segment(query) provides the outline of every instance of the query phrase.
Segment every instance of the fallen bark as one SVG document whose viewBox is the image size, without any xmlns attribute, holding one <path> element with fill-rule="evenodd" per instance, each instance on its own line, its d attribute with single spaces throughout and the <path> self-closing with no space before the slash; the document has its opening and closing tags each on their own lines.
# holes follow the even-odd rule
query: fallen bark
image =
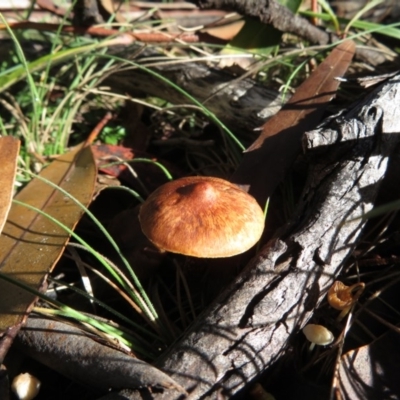
<svg viewBox="0 0 400 400">
<path fill-rule="evenodd" d="M 111 388 L 135 388 L 145 386 L 150 386 L 156 388 L 173 388 L 184 393 L 183 389 L 179 387 L 164 373 L 153 366 L 133 356 L 101 343 L 96 335 L 92 335 L 75 326 L 64 322 L 47 319 L 33 314 L 28 319 L 26 324 L 15 340 L 16 347 L 31 357 L 74 381 L 90 387 L 97 393 L 106 392 Z"/>
<path fill-rule="evenodd" d="M 238 135 L 251 135 L 255 137 L 254 129 L 263 125 L 266 119 L 276 114 L 282 105 L 282 98 L 278 92 L 270 89 L 250 78 L 240 79 L 235 80 L 233 75 L 226 71 L 210 66 L 208 59 L 196 60 L 189 62 L 185 59 L 166 58 L 163 54 L 150 48 L 145 48 L 135 43 L 129 46 L 114 46 L 109 48 L 109 53 L 128 60 L 133 59 L 137 66 L 120 68 L 110 71 L 109 76 L 105 71 L 102 86 L 108 86 L 110 93 L 117 92 L 134 97 L 154 96 L 164 99 L 173 104 L 180 105 L 186 104 L 193 107 L 192 101 L 165 81 L 145 71 L 139 67 L 146 67 L 178 86 L 202 103 Z M 34 60 L 50 51 L 50 46 L 42 42 L 20 42 L 27 60 Z M 0 40 L 0 57 L 7 61 L 13 52 L 14 45 L 12 40 Z"/>
<path fill-rule="evenodd" d="M 167 61 L 161 54 L 149 48 L 140 52 L 138 45 L 129 47 L 109 49 L 112 53 L 117 54 L 126 59 L 130 55 L 139 53 L 134 61 L 139 67 L 125 68 L 112 74 L 105 80 L 103 84 L 110 86 L 112 91 L 116 91 L 133 96 L 138 96 L 142 95 L 159 97 L 177 105 L 188 105 L 193 108 L 193 102 L 180 91 L 176 89 L 164 79 L 169 80 L 205 106 L 230 128 L 234 130 L 235 134 L 251 133 L 255 136 L 254 129 L 262 125 L 266 119 L 276 114 L 282 105 L 282 99 L 279 93 L 260 84 L 251 78 L 235 79 L 231 73 L 212 66 L 207 58 L 194 59 L 192 63 L 187 60 L 169 58 Z M 162 79 L 140 68 L 145 66 L 160 75 Z"/>
<path fill-rule="evenodd" d="M 399 74 L 379 88 L 345 114 L 329 120 L 320 128 L 306 134 L 303 141 L 304 147 L 310 158 L 310 167 L 307 182 L 293 222 L 280 234 L 280 238 L 270 241 L 249 264 L 236 280 L 193 325 L 181 341 L 171 348 L 157 366 L 188 391 L 191 399 L 213 399 L 230 398 L 241 391 L 248 383 L 273 364 L 284 352 L 291 338 L 307 321 L 354 248 L 365 222 L 355 218 L 371 209 L 379 187 L 385 173 L 389 156 L 395 149 L 399 140 L 400 122 L 395 112 L 400 103 Z M 186 397 L 176 391 L 166 390 L 160 393 L 125 390 L 118 393 L 126 399 L 150 398 L 155 399 L 181 399 Z"/>
</svg>

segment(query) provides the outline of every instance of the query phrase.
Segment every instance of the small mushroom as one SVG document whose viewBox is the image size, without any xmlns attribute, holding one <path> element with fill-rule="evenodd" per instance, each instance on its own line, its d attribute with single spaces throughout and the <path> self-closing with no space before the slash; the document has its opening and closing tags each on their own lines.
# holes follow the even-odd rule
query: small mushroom
<svg viewBox="0 0 400 400">
<path fill-rule="evenodd" d="M 264 228 L 264 216 L 263 211 L 254 198 L 233 184 L 222 179 L 211 177 L 186 177 L 164 184 L 152 193 L 140 208 L 139 219 L 143 232 L 150 241 L 160 249 L 189 256 L 211 258 L 228 257 L 243 253 L 257 243 L 261 236 Z"/>
<path fill-rule="evenodd" d="M 329 290 L 327 296 L 328 302 L 333 309 L 342 310 L 337 319 L 339 321 L 345 317 L 350 310 L 352 306 L 358 299 L 365 288 L 365 284 L 361 282 L 355 284 L 351 286 L 347 286 L 340 281 L 335 281 Z"/>
<path fill-rule="evenodd" d="M 303 328 L 303 332 L 307 339 L 307 340 L 311 342 L 310 346 L 309 351 L 312 351 L 315 345 L 324 345 L 322 346 L 328 345 L 332 343 L 334 339 L 334 335 L 328 329 L 321 325 L 313 324 L 308 324 Z"/>
<path fill-rule="evenodd" d="M 11 388 L 14 393 L 19 400 L 30 400 L 35 398 L 39 392 L 41 383 L 37 378 L 28 373 L 21 373 L 13 379 L 12 383 Z"/>
</svg>

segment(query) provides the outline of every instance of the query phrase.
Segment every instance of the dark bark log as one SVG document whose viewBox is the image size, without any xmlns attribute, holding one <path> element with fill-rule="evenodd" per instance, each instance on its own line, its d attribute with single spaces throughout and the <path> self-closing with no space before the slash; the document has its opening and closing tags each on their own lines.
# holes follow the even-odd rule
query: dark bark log
<svg viewBox="0 0 400 400">
<path fill-rule="evenodd" d="M 331 42 L 331 37 L 328 33 L 321 30 L 317 27 L 313 25 L 306 19 L 298 15 L 293 14 L 288 8 L 273 0 L 199 0 L 194 2 L 201 8 L 208 9 L 220 9 L 230 11 L 235 11 L 240 14 L 259 19 L 261 23 L 269 24 L 282 32 L 293 33 L 312 42 L 322 44 L 327 44 Z"/>
<path fill-rule="evenodd" d="M 305 136 L 304 145 L 310 159 L 308 180 L 292 224 L 280 235 L 280 239 L 270 241 L 250 263 L 236 280 L 197 321 L 181 341 L 172 348 L 157 365 L 189 392 L 190 399 L 229 398 L 240 391 L 245 385 L 270 366 L 283 354 L 291 339 L 306 322 L 339 272 L 344 262 L 354 248 L 364 225 L 362 220 L 354 219 L 372 208 L 377 191 L 385 173 L 390 153 L 394 151 L 399 140 L 400 122 L 396 115 L 400 102 L 400 76 L 396 75 L 344 115 L 331 119 L 323 126 Z M 129 399 L 149 398 L 158 399 L 178 399 L 185 398 L 180 393 L 168 390 L 161 393 L 141 393 L 133 391 L 126 391 L 119 393 Z"/>
<path fill-rule="evenodd" d="M 97 0 L 76 0 L 73 7 L 74 14 L 73 19 L 75 25 L 90 26 L 96 24 L 104 23 L 103 19 L 99 11 L 99 8 Z"/>
<path fill-rule="evenodd" d="M 101 343 L 96 336 L 91 337 L 89 333 L 67 323 L 43 318 L 32 314 L 28 319 L 26 325 L 20 332 L 15 342 L 16 346 L 27 355 L 75 381 L 91 387 L 98 393 L 104 393 L 110 388 L 120 388 L 148 386 L 164 388 L 174 388 L 183 392 L 166 374 L 145 362 L 125 353 Z"/>
<path fill-rule="evenodd" d="M 279 93 L 264 86 L 249 78 L 234 80 L 232 74 L 208 65 L 206 60 L 202 62 L 186 62 L 171 59 L 167 61 L 160 59 L 160 54 L 150 49 L 145 49 L 135 60 L 138 64 L 151 69 L 177 85 L 206 106 L 209 110 L 219 117 L 227 126 L 234 130 L 236 134 L 252 134 L 255 138 L 254 129 L 263 125 L 266 119 L 277 113 L 282 104 L 282 100 Z M 141 69 L 133 67 L 122 71 L 118 71 L 110 76 L 104 83 L 111 86 L 112 90 L 137 96 L 143 94 L 163 98 L 174 104 L 188 104 L 193 107 L 192 101 L 168 83 Z M 135 45 L 131 48 L 122 48 L 121 57 L 128 58 L 130 54 L 136 54 L 139 46 Z M 114 54 L 119 49 L 110 49 Z"/>
</svg>

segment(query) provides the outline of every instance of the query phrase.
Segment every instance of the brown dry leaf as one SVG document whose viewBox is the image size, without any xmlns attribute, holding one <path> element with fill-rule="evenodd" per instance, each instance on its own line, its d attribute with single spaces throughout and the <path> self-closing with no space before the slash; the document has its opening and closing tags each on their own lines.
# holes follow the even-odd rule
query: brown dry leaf
<svg viewBox="0 0 400 400">
<path fill-rule="evenodd" d="M 116 22 L 121 23 L 125 23 L 127 22 L 125 18 L 119 11 L 119 5 L 111 0 L 99 0 L 99 3 L 109 15 L 109 16 L 114 18 Z"/>
<path fill-rule="evenodd" d="M 20 145 L 20 141 L 10 136 L 0 137 L 0 162 L 1 166 L 0 183 L 1 190 L 0 191 L 0 232 L 1 232 L 5 223 L 11 204 L 13 192 L 13 187 L 16 173 L 17 159 Z"/>
<path fill-rule="evenodd" d="M 206 27 L 200 31 L 203 33 L 207 33 L 210 35 L 222 40 L 228 41 L 233 39 L 243 27 L 245 22 L 243 19 L 237 19 L 230 22 L 216 26 Z"/>
<path fill-rule="evenodd" d="M 335 95 L 340 82 L 334 78 L 343 76 L 347 69 L 354 54 L 355 46 L 353 41 L 349 40 L 339 44 L 311 75 L 307 80 L 302 83 L 296 92 L 280 111 L 264 124 L 262 132 L 258 138 L 246 152 L 242 162 L 230 181 L 240 185 L 256 198 L 260 204 L 264 205 L 267 198 L 271 195 L 278 184 L 282 181 L 297 155 L 301 149 L 301 138 L 304 132 L 316 127 L 330 101 Z"/>
<path fill-rule="evenodd" d="M 128 162 L 133 159 L 135 155 L 132 149 L 123 146 L 106 144 L 95 144 L 91 146 L 94 157 L 98 166 L 99 172 L 101 172 L 109 175 L 118 178 L 122 172 L 127 170 L 127 166 L 123 163 L 117 164 L 112 164 L 118 160 L 122 160 Z"/>
<path fill-rule="evenodd" d="M 61 255 L 69 239 L 69 234 L 61 227 L 46 217 L 33 210 L 21 205 L 14 203 L 11 208 L 0 239 L 0 272 L 10 278 L 17 280 L 35 290 L 39 290 L 46 276 L 51 270 Z M 40 176 L 58 185 L 86 206 L 91 202 L 96 176 L 96 168 L 90 147 L 78 147 L 54 161 L 41 172 Z M 56 219 L 72 230 L 83 213 L 83 209 L 67 196 L 38 178 L 34 178 L 14 199 L 39 209 Z M 5 332 L 8 328 L 24 322 L 35 299 L 34 295 L 0 278 L 0 332 Z"/>
</svg>

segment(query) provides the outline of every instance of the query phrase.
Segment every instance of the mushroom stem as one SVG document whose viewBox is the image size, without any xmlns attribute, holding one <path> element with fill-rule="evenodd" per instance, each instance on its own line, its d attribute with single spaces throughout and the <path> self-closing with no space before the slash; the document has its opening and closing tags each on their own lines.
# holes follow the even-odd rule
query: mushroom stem
<svg viewBox="0 0 400 400">
<path fill-rule="evenodd" d="M 339 322 L 350 312 L 351 308 L 351 307 L 352 306 L 348 307 L 342 310 L 338 316 L 337 315 L 336 321 Z"/>
<path fill-rule="evenodd" d="M 315 346 L 315 343 L 312 342 L 309 347 L 308 351 L 310 354 L 313 350 Z"/>
<path fill-rule="evenodd" d="M 316 344 L 325 346 L 330 344 L 333 342 L 334 338 L 333 334 L 328 329 L 321 325 L 313 324 L 308 324 L 302 330 L 307 339 L 311 342 L 309 349 L 309 353 L 313 350 Z"/>
</svg>

